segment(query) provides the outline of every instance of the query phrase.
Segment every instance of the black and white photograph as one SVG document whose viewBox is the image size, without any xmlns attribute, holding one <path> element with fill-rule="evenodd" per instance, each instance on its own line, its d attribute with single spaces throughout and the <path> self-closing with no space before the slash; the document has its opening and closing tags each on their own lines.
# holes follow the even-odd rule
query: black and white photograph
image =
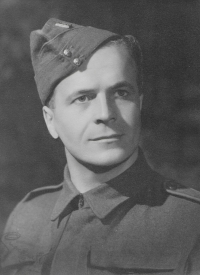
<svg viewBox="0 0 200 275">
<path fill-rule="evenodd" d="M 0 0 L 0 275 L 123 275 L 127 274 L 144 275 L 200 275 L 200 1 L 128 0 Z"/>
</svg>

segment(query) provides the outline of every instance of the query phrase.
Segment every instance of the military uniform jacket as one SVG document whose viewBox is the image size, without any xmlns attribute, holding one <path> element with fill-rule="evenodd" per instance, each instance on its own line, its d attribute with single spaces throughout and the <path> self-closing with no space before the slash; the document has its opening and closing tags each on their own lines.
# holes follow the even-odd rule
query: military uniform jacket
<svg viewBox="0 0 200 275">
<path fill-rule="evenodd" d="M 122 174 L 106 183 L 83 194 L 79 193 L 71 183 L 68 170 L 66 165 L 64 182 L 60 185 L 38 189 L 28 194 L 12 213 L 8 221 L 1 243 L 2 275 L 10 274 L 25 275 L 46 274 L 57 275 L 105 275 L 118 274 L 191 275 L 200 275 L 200 196 L 198 191 L 183 186 L 173 181 L 167 180 L 150 169 L 141 153 L 136 162 Z"/>
</svg>

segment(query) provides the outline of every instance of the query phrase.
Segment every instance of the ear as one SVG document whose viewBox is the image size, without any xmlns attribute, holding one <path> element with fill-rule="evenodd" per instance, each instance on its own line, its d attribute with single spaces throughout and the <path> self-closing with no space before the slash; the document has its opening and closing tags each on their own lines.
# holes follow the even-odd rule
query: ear
<svg viewBox="0 0 200 275">
<path fill-rule="evenodd" d="M 44 106 L 43 109 L 43 114 L 45 122 L 49 132 L 54 139 L 57 139 L 58 138 L 58 134 L 55 128 L 54 121 L 54 114 L 52 110 L 46 106 Z"/>
<path fill-rule="evenodd" d="M 141 94 L 139 98 L 140 104 L 140 112 L 142 110 L 143 96 L 143 94 Z"/>
</svg>

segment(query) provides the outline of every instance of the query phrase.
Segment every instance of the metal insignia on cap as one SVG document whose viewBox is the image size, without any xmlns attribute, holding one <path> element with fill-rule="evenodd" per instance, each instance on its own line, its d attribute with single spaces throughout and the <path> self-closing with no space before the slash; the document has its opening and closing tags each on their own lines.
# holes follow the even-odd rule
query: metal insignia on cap
<svg viewBox="0 0 200 275">
<path fill-rule="evenodd" d="M 64 55 L 68 57 L 71 57 L 72 56 L 72 52 L 68 49 L 65 49 L 63 52 Z"/>
<path fill-rule="evenodd" d="M 80 66 L 81 65 L 81 61 L 80 58 L 75 58 L 73 61 L 73 62 L 76 66 Z"/>
<path fill-rule="evenodd" d="M 71 28 L 71 25 L 66 24 L 56 23 L 55 26 L 66 28 L 68 29 Z"/>
</svg>

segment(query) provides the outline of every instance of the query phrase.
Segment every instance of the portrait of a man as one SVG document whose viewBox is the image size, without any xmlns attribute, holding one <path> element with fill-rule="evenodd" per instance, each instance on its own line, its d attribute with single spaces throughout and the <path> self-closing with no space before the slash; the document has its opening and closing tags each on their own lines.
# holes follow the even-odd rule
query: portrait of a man
<svg viewBox="0 0 200 275">
<path fill-rule="evenodd" d="M 178 182 L 155 171 L 147 161 L 141 145 L 141 139 L 143 102 L 145 97 L 142 48 L 133 34 L 123 34 L 106 29 L 78 24 L 55 18 L 49 18 L 41 29 L 31 31 L 30 38 L 31 58 L 36 86 L 41 101 L 44 121 L 51 137 L 62 142 L 66 158 L 63 181 L 57 184 L 37 188 L 27 194 L 17 205 L 9 216 L 2 236 L 1 247 L 1 257 L 2 275 L 31 275 L 35 274 L 48 275 L 109 275 L 113 274 L 194 275 L 200 274 L 200 192 L 196 189 Z"/>
</svg>

